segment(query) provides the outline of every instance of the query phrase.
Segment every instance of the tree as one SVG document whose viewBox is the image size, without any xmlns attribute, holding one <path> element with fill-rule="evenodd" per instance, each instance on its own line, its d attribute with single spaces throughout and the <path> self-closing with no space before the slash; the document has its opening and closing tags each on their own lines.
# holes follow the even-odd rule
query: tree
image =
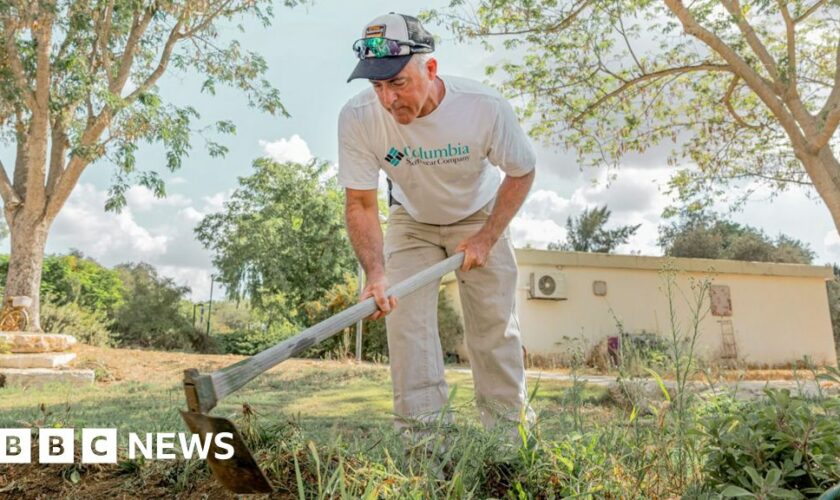
<svg viewBox="0 0 840 500">
<path fill-rule="evenodd" d="M 618 246 L 627 242 L 630 237 L 639 229 L 640 225 L 628 225 L 609 230 L 605 228 L 611 214 L 606 205 L 602 207 L 597 207 L 590 209 L 586 209 L 576 218 L 568 217 L 566 222 L 567 234 L 567 242 L 563 243 L 559 242 L 549 244 L 547 249 L 586 252 L 610 253 Z"/>
<path fill-rule="evenodd" d="M 276 309 L 276 321 L 294 320 L 300 306 L 319 297 L 342 280 L 345 272 L 355 271 L 355 259 L 344 228 L 343 193 L 333 177 L 326 178 L 328 164 L 314 160 L 307 164 L 279 163 L 263 157 L 253 163 L 255 174 L 238 179 L 240 186 L 225 205 L 224 211 L 206 216 L 195 229 L 199 241 L 214 253 L 213 262 L 220 274 L 218 280 L 225 285 L 230 298 L 247 297 L 253 307 L 263 310 Z"/>
<path fill-rule="evenodd" d="M 105 209 L 117 210 L 125 204 L 124 193 L 134 181 L 151 189 L 159 196 L 165 196 L 165 186 L 156 171 L 139 171 L 135 156 L 140 142 L 161 143 L 166 151 L 166 168 L 176 170 L 190 147 L 191 123 L 200 116 L 195 109 L 164 102 L 156 86 L 161 76 L 171 70 L 192 71 L 204 79 L 203 90 L 212 93 L 217 84 L 228 84 L 244 91 L 251 105 L 273 114 L 285 114 L 277 90 L 262 78 L 267 66 L 259 55 L 244 51 L 236 41 L 221 44 L 218 25 L 251 14 L 267 26 L 272 16 L 271 0 L 18 0 L 0 3 L 0 137 L 17 147 L 11 174 L 0 161 L 0 194 L 11 235 L 11 254 L 5 294 L 31 296 L 31 329 L 40 331 L 39 296 L 44 248 L 51 224 L 64 205 L 85 169 L 94 161 L 105 160 L 115 164 L 115 180 Z M 236 131 L 232 122 L 218 122 L 215 129 L 222 134 Z M 226 153 L 224 147 L 208 139 L 207 148 L 216 156 Z M 285 5 L 293 5 L 296 0 L 284 0 Z"/>
<path fill-rule="evenodd" d="M 192 348 L 203 352 L 208 346 L 205 336 L 193 327 L 189 318 L 182 314 L 180 302 L 189 291 L 188 287 L 177 286 L 171 278 L 161 277 L 151 265 L 144 263 L 122 265 L 115 267 L 126 289 L 126 301 L 115 311 L 113 328 L 120 345 L 162 349 L 175 349 Z"/>
<path fill-rule="evenodd" d="M 535 137 L 576 150 L 583 162 L 595 165 L 616 165 L 627 153 L 642 153 L 668 139 L 683 144 L 670 153 L 669 163 L 675 165 L 680 158 L 689 158 L 698 168 L 683 168 L 672 178 L 671 187 L 683 198 L 698 201 L 701 206 L 718 197 L 729 183 L 764 184 L 778 191 L 792 185 L 813 188 L 824 202 L 840 230 L 840 163 L 838 159 L 840 112 L 840 5 L 836 0 L 661 0 L 483 0 L 471 8 L 455 7 L 464 1 L 455 0 L 447 13 L 431 12 L 448 21 L 462 37 L 482 40 L 491 48 L 490 40 L 502 40 L 503 45 L 524 56 L 500 66 L 504 73 L 501 85 L 509 95 L 524 98 L 523 116 L 533 124 L 531 132 Z"/>
<path fill-rule="evenodd" d="M 717 215 L 704 212 L 685 214 L 680 221 L 660 227 L 659 243 L 666 255 L 677 257 L 724 259 L 747 261 L 772 262 L 810 264 L 815 255 L 806 243 L 780 234 L 774 241 L 762 231 L 755 228 L 720 219 Z"/>
</svg>

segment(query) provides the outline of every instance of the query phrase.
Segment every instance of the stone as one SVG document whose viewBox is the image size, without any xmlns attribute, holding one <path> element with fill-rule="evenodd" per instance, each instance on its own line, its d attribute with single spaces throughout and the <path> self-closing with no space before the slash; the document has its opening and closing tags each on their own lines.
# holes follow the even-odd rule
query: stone
<svg viewBox="0 0 840 500">
<path fill-rule="evenodd" d="M 76 358 L 76 353 L 35 353 L 19 354 L 0 354 L 0 368 L 59 368 L 65 366 Z"/>
<path fill-rule="evenodd" d="M 0 335 L 0 353 L 32 353 L 61 352 L 66 351 L 76 344 L 76 338 L 71 335 L 39 333 L 17 332 L 2 332 Z"/>
<path fill-rule="evenodd" d="M 30 368 L 26 369 L 8 368 L 0 369 L 0 387 L 33 387 L 50 383 L 68 384 L 79 386 L 92 384 L 95 378 L 93 370 L 85 369 L 78 369 L 62 370 L 42 368 Z"/>
</svg>

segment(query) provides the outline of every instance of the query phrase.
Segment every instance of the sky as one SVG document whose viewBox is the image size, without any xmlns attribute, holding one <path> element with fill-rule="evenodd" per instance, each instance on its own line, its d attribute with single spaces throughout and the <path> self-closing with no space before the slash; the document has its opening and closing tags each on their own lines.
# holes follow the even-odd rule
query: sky
<svg viewBox="0 0 840 500">
<path fill-rule="evenodd" d="M 339 110 L 348 99 L 370 84 L 362 80 L 345 83 L 356 62 L 350 47 L 368 21 L 391 10 L 416 16 L 418 9 L 445 7 L 449 0 L 424 2 L 357 0 L 352 2 L 321 0 L 312 5 L 291 9 L 277 8 L 274 24 L 266 29 L 254 21 L 245 22 L 245 33 L 239 33 L 232 24 L 222 30 L 223 36 L 238 39 L 245 49 L 260 51 L 269 65 L 268 77 L 277 88 L 291 117 L 274 117 L 250 108 L 242 93 L 221 88 L 214 97 L 200 92 L 201 78 L 194 74 L 168 73 L 160 82 L 161 93 L 167 101 L 193 105 L 202 115 L 197 127 L 223 119 L 235 122 L 237 134 L 220 138 L 230 151 L 226 158 L 211 158 L 204 150 L 204 140 L 197 135 L 180 171 L 167 172 L 160 146 L 142 146 L 138 155 L 138 168 L 159 171 L 167 182 L 167 198 L 157 199 L 146 188 L 134 187 L 127 193 L 128 205 L 120 214 L 103 210 L 114 167 L 103 161 L 89 166 L 54 224 L 47 243 L 47 253 L 64 253 L 75 248 L 106 266 L 142 261 L 153 264 L 161 274 L 191 288 L 193 300 L 206 300 L 210 292 L 211 254 L 195 240 L 193 229 L 205 215 L 220 211 L 237 185 L 237 178 L 252 173 L 252 160 L 265 155 L 280 161 L 306 161 L 314 157 L 337 162 L 336 120 Z M 586 208 L 607 204 L 612 211 L 611 224 L 642 224 L 639 230 L 617 253 L 662 254 L 656 243 L 663 208 L 669 203 L 663 189 L 673 169 L 666 165 L 665 153 L 655 151 L 624 163 L 607 187 L 607 170 L 580 169 L 572 153 L 538 145 L 537 179 L 529 197 L 510 226 L 515 245 L 541 248 L 565 238 L 565 220 Z M 815 264 L 840 262 L 840 240 L 826 208 L 819 199 L 803 190 L 792 190 L 775 197 L 759 192 L 732 220 L 760 228 L 772 236 L 782 233 L 808 243 L 816 253 Z M 442 75 L 456 75 L 485 81 L 484 69 L 494 56 L 480 46 L 456 41 L 442 26 L 428 25 L 428 30 L 440 37 L 435 55 Z M 14 164 L 12 148 L 0 149 L 4 164 Z M 8 238 L 0 245 L 0 251 L 9 252 Z M 214 298 L 224 291 L 216 287 Z"/>
</svg>

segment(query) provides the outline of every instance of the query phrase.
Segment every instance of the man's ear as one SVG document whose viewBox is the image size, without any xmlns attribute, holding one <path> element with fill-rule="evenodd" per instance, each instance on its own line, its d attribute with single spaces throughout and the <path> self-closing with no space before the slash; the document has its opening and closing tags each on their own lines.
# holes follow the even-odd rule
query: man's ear
<svg viewBox="0 0 840 500">
<path fill-rule="evenodd" d="M 435 80 L 437 73 L 437 61 L 434 57 L 430 57 L 426 63 L 427 75 L 430 80 Z"/>
</svg>

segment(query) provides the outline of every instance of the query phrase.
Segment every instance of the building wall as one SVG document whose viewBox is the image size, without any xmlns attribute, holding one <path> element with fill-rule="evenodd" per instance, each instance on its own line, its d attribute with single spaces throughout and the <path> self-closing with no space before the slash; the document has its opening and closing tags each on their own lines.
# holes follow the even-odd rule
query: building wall
<svg viewBox="0 0 840 500">
<path fill-rule="evenodd" d="M 825 274 L 811 272 L 804 276 L 726 273 L 684 272 L 674 274 L 669 304 L 666 275 L 649 265 L 644 269 L 537 264 L 529 264 L 520 256 L 520 273 L 517 285 L 517 305 L 524 344 L 530 353 L 548 354 L 563 353 L 573 342 L 590 348 L 608 336 L 618 335 L 620 330 L 628 334 L 652 333 L 669 338 L 675 329 L 679 336 L 691 335 L 693 311 L 697 306 L 696 296 L 704 279 L 714 284 L 729 286 L 733 314 L 727 318 L 709 314 L 709 296 L 704 294 L 701 310 L 706 313 L 699 323 L 697 344 L 700 355 L 712 359 L 719 357 L 722 349 L 721 320 L 731 320 L 739 359 L 754 365 L 778 365 L 800 360 L 807 355 L 820 364 L 837 362 L 825 283 Z M 565 279 L 567 301 L 529 299 L 530 272 L 561 272 Z M 592 283 L 598 279 L 607 283 L 607 296 L 595 296 Z M 445 284 L 456 308 L 460 309 L 455 280 Z M 661 268 L 666 259 L 659 259 Z"/>
</svg>

